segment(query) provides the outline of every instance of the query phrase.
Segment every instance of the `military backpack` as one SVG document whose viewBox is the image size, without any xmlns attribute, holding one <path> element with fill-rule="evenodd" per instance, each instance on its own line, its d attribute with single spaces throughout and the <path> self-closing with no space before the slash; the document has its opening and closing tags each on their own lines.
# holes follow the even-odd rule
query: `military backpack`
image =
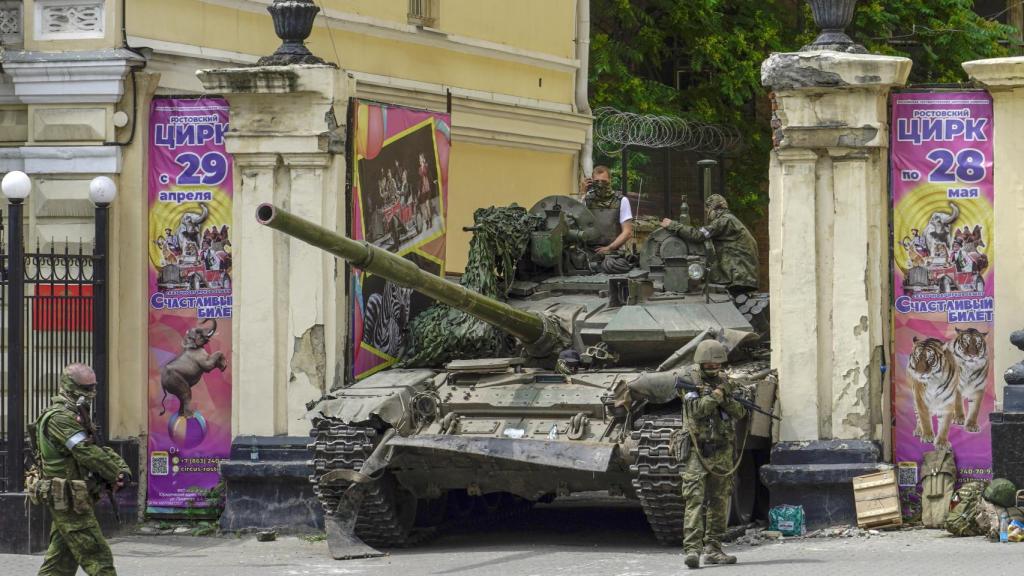
<svg viewBox="0 0 1024 576">
<path fill-rule="evenodd" d="M 945 529 L 954 536 L 982 536 L 988 532 L 988 526 L 980 526 L 976 520 L 981 511 L 982 497 L 987 483 L 982 481 L 972 481 L 964 484 L 955 492 L 953 502 L 957 502 L 947 515 L 945 522 Z"/>
</svg>

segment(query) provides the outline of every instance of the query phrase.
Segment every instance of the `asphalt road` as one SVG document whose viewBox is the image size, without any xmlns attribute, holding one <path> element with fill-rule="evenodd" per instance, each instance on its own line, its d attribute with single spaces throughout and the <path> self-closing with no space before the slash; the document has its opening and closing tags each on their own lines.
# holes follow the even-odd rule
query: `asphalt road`
<svg viewBox="0 0 1024 576">
<path fill-rule="evenodd" d="M 384 558 L 334 562 L 328 555 L 326 543 L 287 535 L 274 542 L 260 543 L 254 537 L 126 536 L 111 540 L 120 576 L 204 576 L 406 575 L 597 576 L 658 576 L 685 573 L 681 551 L 658 546 L 648 532 L 640 509 L 632 507 L 598 508 L 585 504 L 542 507 L 519 519 L 502 524 L 444 534 L 417 548 L 393 551 Z M 729 546 L 728 551 L 740 557 L 739 565 L 707 568 L 718 573 L 800 576 L 812 574 L 839 576 L 946 574 L 962 571 L 967 574 L 1006 574 L 1019 572 L 1024 563 L 1024 545 L 992 544 L 980 538 L 953 539 L 938 531 L 910 530 L 864 537 L 786 539 L 757 546 Z M 35 575 L 42 556 L 0 555 L 0 576 Z"/>
</svg>

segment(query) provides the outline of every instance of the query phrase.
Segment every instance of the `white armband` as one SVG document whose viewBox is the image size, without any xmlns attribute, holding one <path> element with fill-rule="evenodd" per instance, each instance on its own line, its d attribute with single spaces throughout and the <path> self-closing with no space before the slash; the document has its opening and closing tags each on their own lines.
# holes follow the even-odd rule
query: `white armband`
<svg viewBox="0 0 1024 576">
<path fill-rule="evenodd" d="M 81 431 L 69 437 L 65 443 L 66 448 L 69 450 L 73 449 L 76 445 L 86 440 L 87 436 L 86 432 Z"/>
</svg>

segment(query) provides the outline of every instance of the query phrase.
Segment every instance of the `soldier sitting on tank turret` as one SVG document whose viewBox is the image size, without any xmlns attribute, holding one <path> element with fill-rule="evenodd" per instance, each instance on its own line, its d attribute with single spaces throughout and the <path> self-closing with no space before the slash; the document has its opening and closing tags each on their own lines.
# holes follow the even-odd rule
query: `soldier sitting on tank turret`
<svg viewBox="0 0 1024 576">
<path fill-rule="evenodd" d="M 600 165 L 594 167 L 592 178 L 584 180 L 584 202 L 594 215 L 599 235 L 597 241 L 600 246 L 594 250 L 596 254 L 604 257 L 601 263 L 601 271 L 608 273 L 621 273 L 629 271 L 633 266 L 633 262 L 619 251 L 633 235 L 633 214 L 628 198 L 613 190 L 611 184 L 611 176 L 609 168 Z"/>
<path fill-rule="evenodd" d="M 708 283 L 725 285 L 731 295 L 758 290 L 758 250 L 756 241 L 745 225 L 729 211 L 728 204 L 724 197 L 714 193 L 705 200 L 705 225 L 697 228 L 665 218 L 660 225 L 685 240 L 701 243 L 711 242 L 715 254 L 709 256 Z"/>
</svg>

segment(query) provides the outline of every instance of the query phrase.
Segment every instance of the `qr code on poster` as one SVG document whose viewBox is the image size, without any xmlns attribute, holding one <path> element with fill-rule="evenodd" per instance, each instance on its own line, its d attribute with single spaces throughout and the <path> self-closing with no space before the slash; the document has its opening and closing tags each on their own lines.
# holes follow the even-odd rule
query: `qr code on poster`
<svg viewBox="0 0 1024 576">
<path fill-rule="evenodd" d="M 154 476 L 164 476 L 169 474 L 169 454 L 165 451 L 155 451 L 151 453 L 150 474 Z"/>
<path fill-rule="evenodd" d="M 918 481 L 918 466 L 917 462 L 911 461 L 897 462 L 898 475 L 897 478 L 899 487 L 913 487 L 917 485 Z"/>
</svg>

